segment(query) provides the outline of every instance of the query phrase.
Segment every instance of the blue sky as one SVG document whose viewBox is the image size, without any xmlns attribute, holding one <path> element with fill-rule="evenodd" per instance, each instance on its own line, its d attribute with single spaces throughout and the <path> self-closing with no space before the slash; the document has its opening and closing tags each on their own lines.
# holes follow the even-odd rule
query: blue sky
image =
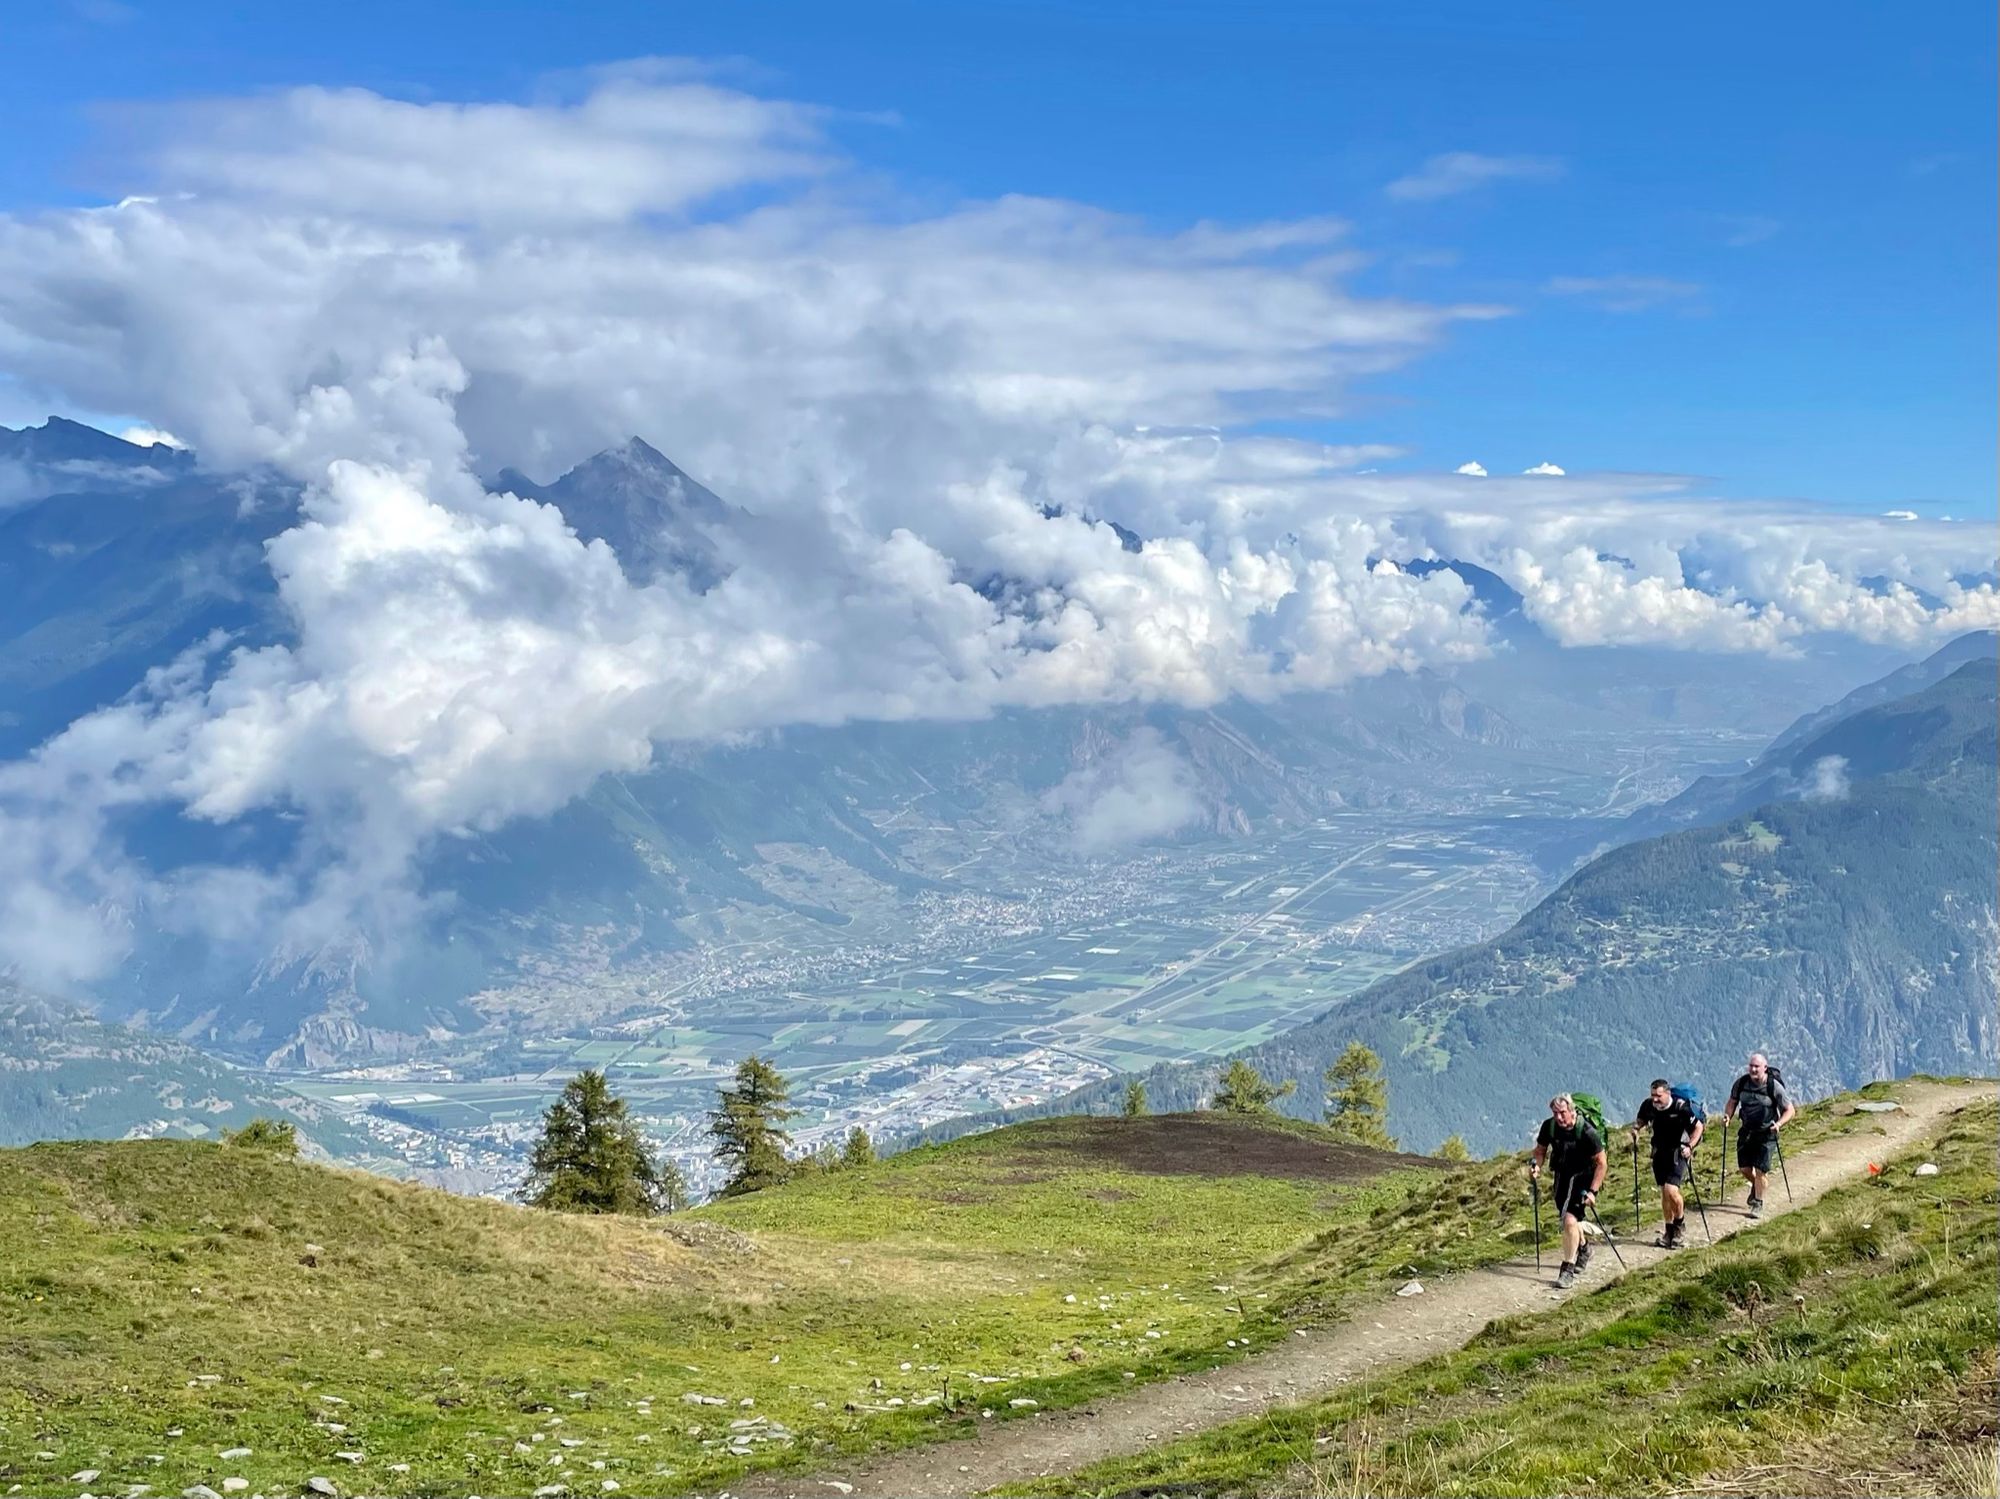
<svg viewBox="0 0 2000 1499">
<path fill-rule="evenodd" d="M 1012 192 L 1073 198 L 1163 224 L 1337 214 L 1374 262 L 1355 284 L 1371 293 L 1509 304 L 1515 317 L 1457 326 L 1443 349 L 1358 387 L 1358 402 L 1327 436 L 1407 444 L 1428 467 L 1478 458 L 1497 473 L 1549 459 L 1570 468 L 1697 472 L 1730 495 L 1804 495 L 1859 508 L 1987 513 L 1993 508 L 1994 18 L 1990 7 L 1819 3 L 1651 11 L 1463 4 L 1340 5 L 751 3 L 732 6 L 349 4 L 339 10 L 80 0 L 4 21 L 9 87 L 0 90 L 0 209 L 92 202 L 137 185 L 101 143 L 105 106 L 316 83 L 360 86 L 406 98 L 528 99 L 557 71 L 650 54 L 737 59 L 757 90 L 855 112 L 836 132 L 861 166 L 940 203 Z M 1543 170 L 1445 196 L 1397 199 L 1384 190 L 1434 156 L 1458 152 L 1541 163 Z"/>
</svg>

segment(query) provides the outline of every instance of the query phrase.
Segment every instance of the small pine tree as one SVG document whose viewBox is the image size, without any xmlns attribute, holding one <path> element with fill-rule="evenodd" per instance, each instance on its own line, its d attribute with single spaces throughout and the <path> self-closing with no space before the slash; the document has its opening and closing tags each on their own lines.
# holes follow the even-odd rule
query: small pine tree
<svg viewBox="0 0 2000 1499">
<path fill-rule="evenodd" d="M 290 1121 L 261 1117 L 250 1120 L 239 1130 L 224 1132 L 221 1142 L 230 1147 L 259 1150 L 286 1157 L 297 1157 L 300 1148 L 295 1125 Z"/>
<path fill-rule="evenodd" d="M 718 1109 L 711 1114 L 709 1132 L 717 1141 L 713 1154 L 729 1169 L 729 1177 L 720 1195 L 735 1196 L 781 1183 L 791 1170 L 785 1152 L 791 1138 L 782 1126 L 799 1112 L 788 1106 L 789 1086 L 771 1064 L 753 1053 L 737 1066 L 734 1087 L 720 1089 Z"/>
<path fill-rule="evenodd" d="M 679 1210 L 687 1205 L 686 1181 L 675 1164 L 656 1160 L 627 1112 L 626 1102 L 612 1093 L 602 1071 L 587 1070 L 572 1080 L 544 1114 L 543 1132 L 534 1149 L 520 1195 L 531 1206 L 563 1212 L 644 1215 Z"/>
<path fill-rule="evenodd" d="M 841 1156 L 841 1165 L 845 1167 L 859 1167 L 874 1163 L 877 1158 L 872 1139 L 864 1129 L 856 1125 L 848 1134 Z"/>
<path fill-rule="evenodd" d="M 1357 1040 L 1350 1042 L 1326 1073 L 1326 1122 L 1335 1135 L 1347 1143 L 1389 1150 L 1397 1149 L 1397 1142 L 1386 1130 L 1386 1106 L 1387 1088 L 1378 1054 Z"/>
<path fill-rule="evenodd" d="M 1270 1083 L 1249 1063 L 1240 1058 L 1231 1062 L 1223 1074 L 1213 1099 L 1214 1108 L 1226 1112 L 1255 1115 L 1271 1113 L 1274 1102 L 1295 1092 L 1296 1082 L 1289 1080 L 1279 1087 Z"/>
<path fill-rule="evenodd" d="M 1124 1091 L 1123 1112 L 1125 1117 L 1141 1117 L 1150 1113 L 1146 1086 L 1142 1080 L 1134 1079 L 1128 1083 Z"/>
<path fill-rule="evenodd" d="M 1453 1163 L 1465 1163 L 1471 1160 L 1469 1149 L 1461 1135 L 1454 1133 L 1446 1138 L 1439 1147 L 1436 1153 L 1438 1159 Z"/>
</svg>

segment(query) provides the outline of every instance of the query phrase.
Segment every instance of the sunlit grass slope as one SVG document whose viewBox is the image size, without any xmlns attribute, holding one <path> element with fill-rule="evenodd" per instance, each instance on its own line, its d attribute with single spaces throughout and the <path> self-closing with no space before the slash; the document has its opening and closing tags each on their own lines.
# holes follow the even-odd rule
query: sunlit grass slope
<svg viewBox="0 0 2000 1499">
<path fill-rule="evenodd" d="M 1794 1213 L 1537 1315 L 1494 1322 L 1467 1347 L 1326 1399 L 1221 1429 L 1024 1492 L 1075 1494 L 1333 1495 L 1758 1494 L 1994 1494 L 1995 1364 L 2000 1187 L 1994 1155 L 2000 1116 L 1990 1098 L 1957 1115 L 1942 1138 Z M 1813 1127 L 1868 1129 L 1869 1117 L 1820 1108 Z"/>
<path fill-rule="evenodd" d="M 44 1145 L 0 1154 L 0 1490 L 118 1493 L 138 1482 L 161 1494 L 242 1477 L 252 1493 L 297 1493 L 311 1475 L 374 1493 L 666 1490 L 713 1485 L 751 1466 L 810 1463 L 1059 1405 L 1251 1352 L 1307 1316 L 1278 1264 L 1343 1225 L 1371 1245 L 1343 1276 L 1317 1276 L 1313 1308 L 1377 1287 L 1427 1247 L 1431 1217 L 1401 1218 L 1414 1199 L 1457 1205 L 1459 1175 L 1412 1159 L 1338 1147 L 1312 1126 L 1198 1115 L 1139 1120 L 1051 1120 L 959 1141 L 652 1224 L 559 1217 L 194 1141 Z M 1503 1253 L 1505 1213 L 1464 1216 L 1458 1254 Z"/>
</svg>

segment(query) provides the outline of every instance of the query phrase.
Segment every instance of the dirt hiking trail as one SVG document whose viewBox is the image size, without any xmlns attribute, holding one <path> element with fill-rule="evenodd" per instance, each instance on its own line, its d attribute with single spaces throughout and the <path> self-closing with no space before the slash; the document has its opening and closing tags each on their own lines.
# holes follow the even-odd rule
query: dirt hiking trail
<svg viewBox="0 0 2000 1499">
<path fill-rule="evenodd" d="M 1297 1335 L 1261 1354 L 1216 1369 L 1138 1387 L 1128 1396 L 987 1426 L 976 1434 L 805 1474 L 753 1474 L 724 1491 L 735 1499 L 957 1499 L 998 1486 L 1058 1474 L 1333 1391 L 1350 1382 L 1400 1368 L 1464 1345 L 1495 1317 L 1542 1311 L 1578 1292 L 1588 1292 L 1625 1273 L 1600 1241 L 1589 1270 L 1572 1293 L 1552 1289 L 1558 1247 L 1544 1249 L 1545 1269 L 1538 1273 L 1532 1256 L 1425 1283 L 1425 1294 L 1361 1305 L 1347 1321 Z M 1932 1135 L 1946 1116 L 1992 1091 L 1989 1084 L 1908 1083 L 1897 1086 L 1897 1111 L 1872 1116 L 1880 1128 L 1829 1139 L 1788 1160 L 1792 1201 L 1775 1172 L 1765 1207 L 1766 1220 L 1813 1202 L 1833 1186 L 1858 1180 L 1869 1161 L 1882 1160 Z M 1732 1174 L 1731 1204 L 1723 1207 L 1713 1199 L 1715 1165 L 1711 1158 L 1702 1191 L 1716 1240 L 1751 1227 L 1741 1179 Z M 1672 1252 L 1652 1247 L 1650 1225 L 1635 1243 L 1611 1216 L 1610 1226 L 1631 1272 L 1656 1263 Z M 1689 1211 L 1689 1254 L 1699 1255 L 1705 1242 L 1699 1215 Z M 1614 1129 L 1607 1198 L 1616 1180 L 1618 1130 Z M 1545 1200 L 1544 1233 L 1554 1238 Z M 1657 1214 L 1657 1193 L 1645 1187 Z"/>
</svg>

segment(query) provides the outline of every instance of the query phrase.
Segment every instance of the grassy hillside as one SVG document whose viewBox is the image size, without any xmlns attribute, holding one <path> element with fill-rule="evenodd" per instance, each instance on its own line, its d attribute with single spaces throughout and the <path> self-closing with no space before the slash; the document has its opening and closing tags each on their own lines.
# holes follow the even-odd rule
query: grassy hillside
<svg viewBox="0 0 2000 1499">
<path fill-rule="evenodd" d="M 2000 1188 L 1992 1149 L 2000 1114 L 1990 1100 L 1964 1111 L 1941 1140 L 1797 1212 L 1535 1316 L 1493 1322 L 1464 1349 L 1258 1421 L 1240 1423 L 1023 1491 L 1048 1494 L 1201 1495 L 1885 1494 L 1989 1495 L 1996 1492 L 1996 1243 L 2000 1241 Z M 1914 1174 L 1925 1160 L 1941 1168 L 1935 1177 Z"/>
<path fill-rule="evenodd" d="M 1313 1126 L 1209 1117 L 1054 1121 L 988 1134 L 652 1224 L 562 1218 L 203 1142 L 64 1143 L 0 1152 L 0 1487 L 70 1490 L 69 1474 L 97 1469 L 97 1493 L 145 1482 L 160 1494 L 240 1476 L 257 1492 L 294 1494 L 312 1474 L 375 1493 L 529 1492 L 553 1482 L 596 1493 L 608 1481 L 643 1493 L 715 1485 L 753 1465 L 805 1462 L 937 1436 L 942 1428 L 1080 1401 L 1125 1385 L 1241 1356 L 1415 1266 L 1498 1257 L 1526 1214 L 1464 1190 L 1460 1175 L 1421 1161 L 1334 1146 Z M 1355 1251 L 1330 1267 L 1311 1244 L 1343 1232 Z"/>
</svg>

